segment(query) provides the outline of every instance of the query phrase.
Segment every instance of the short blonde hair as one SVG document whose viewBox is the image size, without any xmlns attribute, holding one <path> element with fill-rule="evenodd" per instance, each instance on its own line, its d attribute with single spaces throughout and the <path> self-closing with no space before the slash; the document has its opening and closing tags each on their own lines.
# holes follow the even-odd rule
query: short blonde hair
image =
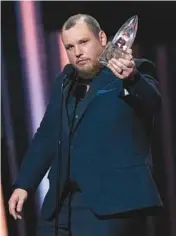
<svg viewBox="0 0 176 236">
<path fill-rule="evenodd" d="M 93 32 L 96 37 L 98 37 L 99 33 L 101 30 L 100 24 L 98 22 L 95 18 L 89 15 L 85 14 L 77 14 L 75 15 L 74 15 L 68 18 L 66 22 L 64 23 L 62 27 L 62 31 L 65 30 L 67 30 L 71 28 L 79 22 L 81 22 L 81 21 L 86 23 L 91 31 Z"/>
</svg>

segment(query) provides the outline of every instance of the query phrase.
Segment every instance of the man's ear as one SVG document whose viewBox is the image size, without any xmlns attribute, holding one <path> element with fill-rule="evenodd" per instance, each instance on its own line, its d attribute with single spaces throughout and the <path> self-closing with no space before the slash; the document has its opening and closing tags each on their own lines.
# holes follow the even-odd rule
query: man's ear
<svg viewBox="0 0 176 236">
<path fill-rule="evenodd" d="M 104 31 L 100 31 L 99 34 L 99 38 L 102 45 L 103 46 L 105 46 L 107 43 L 107 37 Z"/>
</svg>

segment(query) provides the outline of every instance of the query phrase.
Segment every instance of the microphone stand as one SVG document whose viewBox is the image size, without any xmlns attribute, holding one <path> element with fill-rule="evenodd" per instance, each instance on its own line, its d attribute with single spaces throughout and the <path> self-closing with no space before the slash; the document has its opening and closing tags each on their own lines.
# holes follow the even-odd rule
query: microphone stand
<svg viewBox="0 0 176 236">
<path fill-rule="evenodd" d="M 56 179 L 56 203 L 55 201 L 56 209 L 56 214 L 54 226 L 54 236 L 58 236 L 58 230 L 59 212 L 60 203 L 59 199 L 61 192 L 61 175 L 62 157 L 62 124 L 63 106 L 63 89 L 67 84 L 66 82 L 64 86 L 64 82 L 68 79 L 68 74 L 65 74 L 62 79 L 61 88 L 61 102 L 60 117 L 60 121 L 59 132 L 57 146 L 56 155 L 58 160 L 57 161 L 56 166 L 57 164 L 56 170 L 57 168 Z"/>
</svg>

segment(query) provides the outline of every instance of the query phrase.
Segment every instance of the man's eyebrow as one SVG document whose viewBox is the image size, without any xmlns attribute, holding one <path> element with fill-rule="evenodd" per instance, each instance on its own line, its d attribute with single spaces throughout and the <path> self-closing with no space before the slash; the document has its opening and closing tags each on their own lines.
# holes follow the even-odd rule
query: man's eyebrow
<svg viewBox="0 0 176 236">
<path fill-rule="evenodd" d="M 84 38 L 82 38 L 78 40 L 78 43 L 80 43 L 84 41 L 88 41 L 90 39 L 86 37 Z M 70 48 L 68 47 L 73 46 L 73 44 L 65 44 L 65 48 Z"/>
<path fill-rule="evenodd" d="M 77 41 L 80 42 L 90 40 L 86 37 L 84 38 L 83 38 Z"/>
</svg>

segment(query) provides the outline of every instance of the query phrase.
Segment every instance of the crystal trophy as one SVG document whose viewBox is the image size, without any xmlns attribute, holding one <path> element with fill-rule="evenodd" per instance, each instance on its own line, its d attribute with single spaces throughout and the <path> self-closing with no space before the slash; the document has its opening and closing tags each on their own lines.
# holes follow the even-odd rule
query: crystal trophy
<svg viewBox="0 0 176 236">
<path fill-rule="evenodd" d="M 127 54 L 126 50 L 132 47 L 132 45 L 135 39 L 138 27 L 138 16 L 136 15 L 130 18 L 123 24 L 114 37 L 112 41 L 108 42 L 99 58 L 98 59 L 100 63 L 106 66 L 107 66 L 108 62 L 111 58 L 117 58 L 115 59 L 121 58 L 125 58 L 125 57 Z"/>
</svg>

